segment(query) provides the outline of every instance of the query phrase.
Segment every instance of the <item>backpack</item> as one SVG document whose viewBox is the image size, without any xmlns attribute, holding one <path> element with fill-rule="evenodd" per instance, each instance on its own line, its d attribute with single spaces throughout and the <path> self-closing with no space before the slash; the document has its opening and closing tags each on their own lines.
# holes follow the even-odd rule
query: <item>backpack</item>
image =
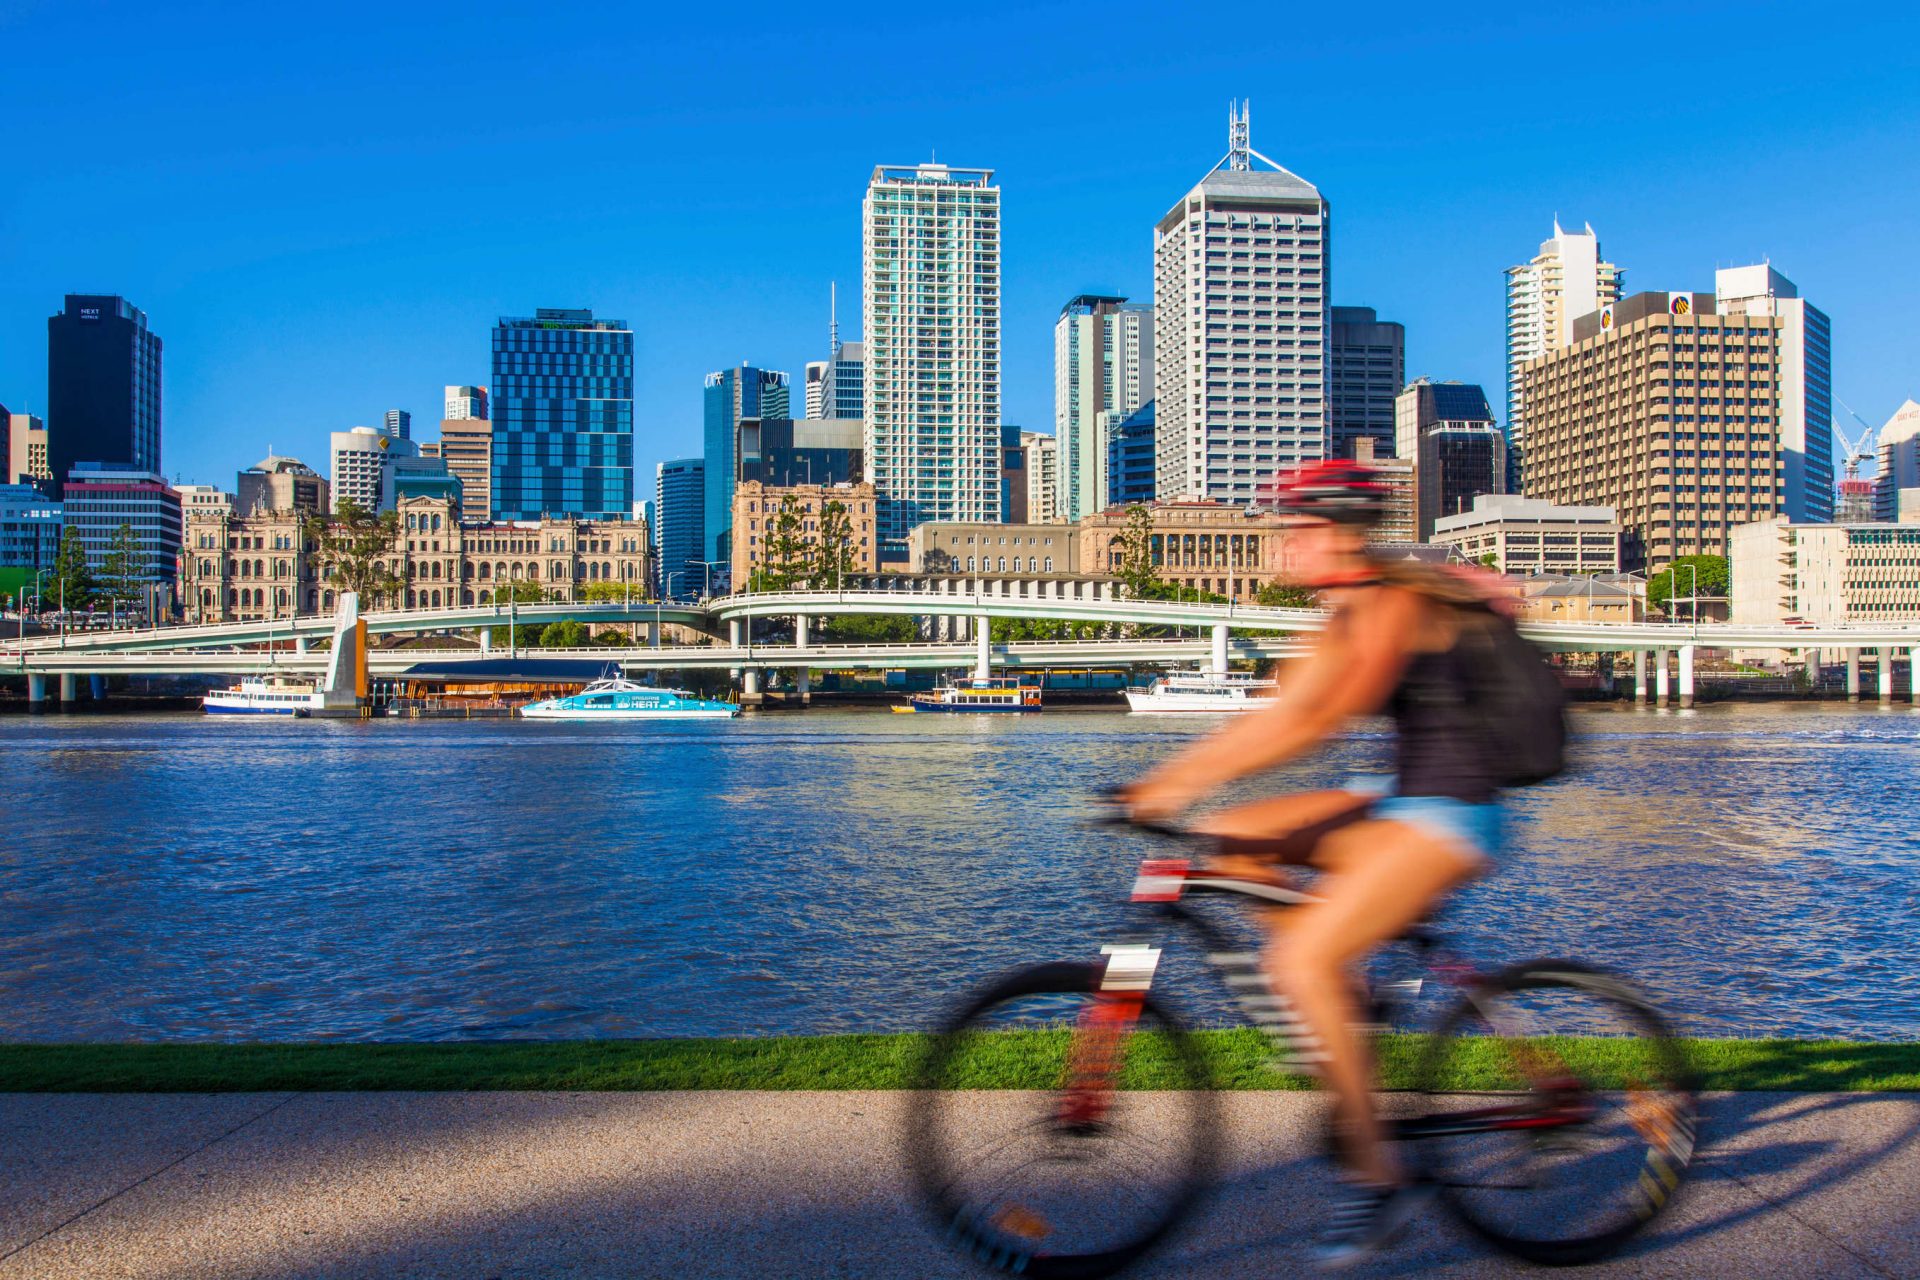
<svg viewBox="0 0 1920 1280">
<path fill-rule="evenodd" d="M 1497 764 L 1495 780 L 1503 787 L 1527 786 L 1549 779 L 1564 771 L 1567 736 L 1566 693 L 1556 671 L 1538 648 L 1521 635 L 1512 620 L 1491 608 L 1462 607 L 1462 638 L 1472 658 L 1474 675 L 1469 711 L 1480 720 L 1490 756 Z"/>
</svg>

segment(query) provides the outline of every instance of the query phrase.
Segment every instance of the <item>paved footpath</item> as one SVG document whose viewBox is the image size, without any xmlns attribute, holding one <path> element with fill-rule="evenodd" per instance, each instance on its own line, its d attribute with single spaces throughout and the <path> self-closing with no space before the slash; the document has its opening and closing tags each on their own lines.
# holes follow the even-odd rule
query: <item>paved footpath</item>
<svg viewBox="0 0 1920 1280">
<path fill-rule="evenodd" d="M 0 1280 L 46 1277 L 290 1280 L 295 1277 L 920 1277 L 980 1275 L 933 1240 L 907 1197 L 901 1165 L 897 1094 L 831 1093 L 511 1094 L 0 1095 Z M 1617 1260 L 1581 1273 L 1598 1277 L 1920 1277 L 1920 1095 L 1745 1095 L 1710 1100 L 1709 1141 L 1691 1186 L 1656 1229 Z M 1325 1204 L 1320 1165 L 1306 1157 L 1319 1101 L 1309 1094 L 1231 1094 L 1222 1099 L 1234 1139 L 1226 1189 L 1201 1220 L 1140 1275 L 1274 1278 L 1308 1271 L 1301 1243 Z M 1541 1274 L 1482 1251 L 1431 1210 L 1398 1249 L 1356 1275 L 1472 1277 Z"/>
</svg>

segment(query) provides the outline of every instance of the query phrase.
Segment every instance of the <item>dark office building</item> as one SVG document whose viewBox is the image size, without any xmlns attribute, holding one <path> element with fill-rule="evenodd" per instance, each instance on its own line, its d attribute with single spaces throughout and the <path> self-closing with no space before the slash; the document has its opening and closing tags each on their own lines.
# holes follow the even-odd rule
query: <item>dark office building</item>
<svg viewBox="0 0 1920 1280">
<path fill-rule="evenodd" d="M 705 564 L 704 511 L 704 461 L 699 457 L 657 463 L 654 511 L 658 526 L 652 531 L 657 560 L 658 589 L 666 599 L 690 599 L 699 597 L 712 582 L 711 567 Z"/>
<path fill-rule="evenodd" d="M 623 320 L 595 319 L 590 309 L 540 308 L 532 318 L 502 317 L 492 335 L 491 508 L 495 521 L 537 520 L 546 515 L 606 519 L 631 519 L 633 507 L 633 334 Z"/>
<path fill-rule="evenodd" d="M 1438 383 L 1422 378 L 1407 386 L 1396 400 L 1396 454 L 1414 463 L 1414 514 L 1418 541 L 1429 542 L 1437 518 L 1471 511 L 1476 495 L 1507 493 L 1509 472 L 1506 439 L 1494 420 L 1488 399 L 1479 385 L 1454 382 Z"/>
<path fill-rule="evenodd" d="M 771 487 L 855 483 L 863 479 L 863 424 L 857 420 L 791 418 L 744 418 L 736 428 L 734 452 L 737 482 L 755 481 Z"/>
<path fill-rule="evenodd" d="M 1405 329 L 1401 323 L 1379 321 L 1374 308 L 1334 306 L 1330 313 L 1329 358 L 1329 457 L 1354 458 L 1356 439 L 1374 438 L 1378 454 L 1390 453 L 1395 447 L 1395 398 L 1405 384 Z"/>
<path fill-rule="evenodd" d="M 785 372 L 762 370 L 745 364 L 710 374 L 705 378 L 703 452 L 705 483 L 703 514 L 706 558 L 719 562 L 729 562 L 732 548 L 732 491 L 740 473 L 734 454 L 738 426 L 745 419 L 784 419 L 790 417 L 790 395 Z"/>
<path fill-rule="evenodd" d="M 1110 427 L 1108 438 L 1108 507 L 1150 502 L 1155 498 L 1155 403 L 1150 400 L 1137 411 Z"/>
<path fill-rule="evenodd" d="M 64 485 L 69 471 L 81 460 L 127 465 L 144 472 L 161 473 L 162 342 L 149 328 L 143 311 L 116 295 L 66 295 L 65 309 L 48 320 L 48 389 L 47 412 L 49 466 L 56 491 Z"/>
</svg>

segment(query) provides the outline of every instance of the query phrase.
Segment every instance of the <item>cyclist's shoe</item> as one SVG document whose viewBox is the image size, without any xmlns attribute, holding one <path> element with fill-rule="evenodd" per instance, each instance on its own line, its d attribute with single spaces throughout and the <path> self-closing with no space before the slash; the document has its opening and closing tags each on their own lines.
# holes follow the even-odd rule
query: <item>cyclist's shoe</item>
<svg viewBox="0 0 1920 1280">
<path fill-rule="evenodd" d="M 1390 1243 L 1424 1207 L 1430 1197 L 1430 1188 L 1420 1182 L 1392 1188 L 1358 1181 L 1344 1182 L 1342 1195 L 1313 1250 L 1314 1259 L 1323 1269 L 1338 1269 L 1359 1263 Z"/>
</svg>

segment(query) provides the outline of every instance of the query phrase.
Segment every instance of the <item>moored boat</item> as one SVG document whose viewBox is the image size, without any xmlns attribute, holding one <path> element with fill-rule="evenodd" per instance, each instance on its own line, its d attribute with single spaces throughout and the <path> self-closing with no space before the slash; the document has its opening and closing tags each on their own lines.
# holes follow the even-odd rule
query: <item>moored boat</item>
<svg viewBox="0 0 1920 1280">
<path fill-rule="evenodd" d="M 1022 683 L 1017 677 L 983 678 L 967 679 L 926 692 L 912 695 L 909 709 L 915 712 L 954 713 L 1035 712 L 1042 710 L 1042 691 L 1039 685 Z"/>
<path fill-rule="evenodd" d="M 324 694 L 314 684 L 273 679 L 246 678 L 235 688 L 209 691 L 203 698 L 203 713 L 210 714 L 278 715 L 301 717 L 310 716 L 324 707 Z"/>
<path fill-rule="evenodd" d="M 737 717 L 741 709 L 736 703 L 703 699 L 686 691 L 643 685 L 616 675 L 594 681 L 577 694 L 530 703 L 519 709 L 523 718 L 533 719 L 589 721 L 639 719 L 717 719 Z"/>
<path fill-rule="evenodd" d="M 1175 672 L 1158 677 L 1144 690 L 1129 688 L 1125 692 L 1130 711 L 1146 713 L 1186 713 L 1193 714 L 1242 712 L 1259 708 L 1278 686 L 1278 681 L 1256 677 L 1249 673 Z"/>
</svg>

